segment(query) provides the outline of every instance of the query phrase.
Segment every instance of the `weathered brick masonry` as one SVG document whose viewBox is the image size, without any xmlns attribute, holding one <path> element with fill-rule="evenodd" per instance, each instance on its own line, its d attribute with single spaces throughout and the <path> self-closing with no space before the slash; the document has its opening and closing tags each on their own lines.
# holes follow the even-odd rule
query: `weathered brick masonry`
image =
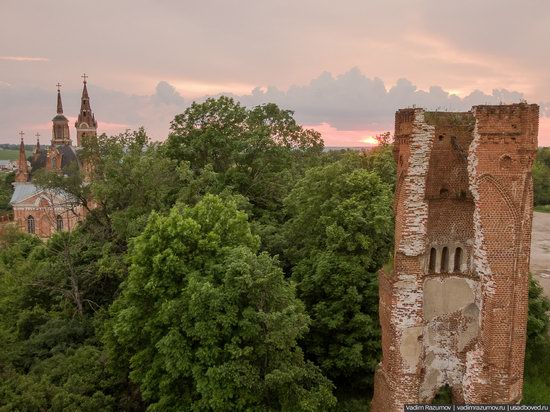
<svg viewBox="0 0 550 412">
<path fill-rule="evenodd" d="M 520 104 L 477 107 L 466 113 L 427 112 L 422 109 L 403 109 L 396 112 L 394 153 L 398 166 L 395 206 L 396 220 L 394 265 L 393 273 L 380 272 L 380 318 L 382 329 L 383 357 L 376 374 L 373 412 L 401 411 L 406 403 L 429 403 L 441 387 L 448 385 L 452 390 L 454 403 L 512 403 L 521 401 L 527 314 L 528 280 L 532 211 L 532 184 L 531 167 L 536 153 L 539 109 L 538 105 Z"/>
</svg>

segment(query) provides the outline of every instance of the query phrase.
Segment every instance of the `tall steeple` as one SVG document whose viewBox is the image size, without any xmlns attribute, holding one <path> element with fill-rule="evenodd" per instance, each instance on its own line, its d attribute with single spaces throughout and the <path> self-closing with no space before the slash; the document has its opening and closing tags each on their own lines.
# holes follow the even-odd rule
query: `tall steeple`
<svg viewBox="0 0 550 412">
<path fill-rule="evenodd" d="M 19 151 L 18 169 L 16 173 L 15 182 L 27 182 L 29 179 L 29 168 L 27 162 L 23 137 L 24 133 L 22 130 L 20 133 L 21 139 Z"/>
<path fill-rule="evenodd" d="M 57 92 L 58 90 L 57 97 L 57 114 L 63 114 L 63 109 L 61 96 L 60 91 L 61 84 L 58 83 L 56 86 L 57 86 Z"/>
<path fill-rule="evenodd" d="M 97 136 L 97 123 L 94 115 L 91 109 L 90 101 L 87 88 L 87 80 L 88 76 L 84 73 L 81 77 L 83 78 L 83 88 L 81 100 L 81 107 L 79 115 L 75 125 L 77 132 L 77 146 L 80 147 L 84 139 Z"/>
<path fill-rule="evenodd" d="M 52 145 L 58 145 L 71 144 L 69 127 L 68 123 L 68 119 L 64 116 L 60 91 L 61 84 L 57 83 L 57 114 L 52 120 L 53 123 L 52 128 Z"/>
</svg>

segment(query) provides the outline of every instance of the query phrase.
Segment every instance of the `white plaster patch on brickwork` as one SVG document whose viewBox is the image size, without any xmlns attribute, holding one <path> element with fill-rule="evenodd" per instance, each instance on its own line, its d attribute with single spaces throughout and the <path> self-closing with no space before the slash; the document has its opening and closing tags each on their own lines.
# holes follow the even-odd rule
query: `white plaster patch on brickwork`
<svg viewBox="0 0 550 412">
<path fill-rule="evenodd" d="M 483 363 L 483 349 L 481 344 L 477 343 L 474 349 L 470 351 L 466 354 L 466 363 L 465 372 L 462 381 L 464 399 L 465 403 L 479 403 L 480 401 L 477 395 L 479 386 L 487 384 L 487 381 L 482 377 Z"/>
<path fill-rule="evenodd" d="M 454 333 L 447 328 L 445 324 L 441 325 L 438 321 L 433 321 L 424 327 L 425 345 L 426 360 L 433 359 L 429 363 L 425 361 L 424 365 L 426 372 L 424 380 L 420 389 L 421 402 L 430 401 L 436 391 L 441 387 L 447 384 L 450 386 L 461 384 L 464 370 L 464 366 L 458 357 L 454 349 L 456 345 L 456 338 Z M 437 370 L 440 373 L 432 373 Z M 432 344 L 427 343 L 432 342 Z"/>
<path fill-rule="evenodd" d="M 437 278 L 430 278 L 425 281 L 424 288 L 424 315 L 427 322 L 423 330 L 424 360 L 425 373 L 420 389 L 420 398 L 422 402 L 429 402 L 440 387 L 445 385 L 454 386 L 462 386 L 464 372 L 466 367 L 465 362 L 458 356 L 464 347 L 478 337 L 479 329 L 479 310 L 474 302 L 479 294 L 479 283 L 475 280 L 458 277 L 445 276 Z M 454 330 L 449 327 L 448 316 L 460 313 L 464 329 Z"/>
<path fill-rule="evenodd" d="M 394 290 L 396 303 L 392 311 L 391 318 L 393 324 L 397 330 L 402 330 L 410 327 L 419 325 L 423 322 L 421 315 L 423 296 L 423 292 L 421 282 L 415 275 L 398 275 L 398 280 L 394 285 Z"/>
<path fill-rule="evenodd" d="M 391 323 L 395 328 L 397 341 L 399 345 L 399 352 L 404 370 L 413 373 L 416 371 L 416 364 L 419 360 L 414 361 L 412 355 L 403 350 L 405 346 L 410 346 L 410 331 L 420 327 L 420 333 L 422 327 L 423 321 L 421 316 L 423 295 L 422 290 L 422 283 L 415 275 L 397 274 L 398 279 L 394 284 L 395 305 L 392 309 L 391 318 Z M 414 355 L 421 356 L 421 351 Z M 420 342 L 416 341 L 420 350 Z"/>
<path fill-rule="evenodd" d="M 422 326 L 413 326 L 402 331 L 400 343 L 400 351 L 403 362 L 404 370 L 409 373 L 416 373 L 422 352 L 421 338 L 423 329 Z"/>
<path fill-rule="evenodd" d="M 428 278 L 424 284 L 424 298 L 423 302 L 424 316 L 424 320 L 429 321 L 439 316 L 451 314 L 451 313 L 464 308 L 475 301 L 475 284 L 468 282 L 469 279 L 451 276 L 452 277 L 446 277 Z"/>
<path fill-rule="evenodd" d="M 409 147 L 410 153 L 408 161 L 408 168 L 403 184 L 405 190 L 404 213 L 404 219 L 402 235 L 398 250 L 408 256 L 419 256 L 425 252 L 425 246 L 427 230 L 428 210 L 428 204 L 425 198 L 426 180 L 429 164 L 429 159 L 433 143 L 434 132 L 435 128 L 425 123 L 424 115 L 424 111 L 419 109 L 415 111 L 415 118 L 413 122 L 413 130 L 409 142 Z"/>
<path fill-rule="evenodd" d="M 474 253 L 473 260 L 474 270 L 480 276 L 484 291 L 489 297 L 493 294 L 495 287 L 492 272 L 488 260 L 484 242 L 484 235 L 481 220 L 479 186 L 477 169 L 478 163 L 478 158 L 477 151 L 481 137 L 478 131 L 478 123 L 476 119 L 473 135 L 473 139 L 469 147 L 468 162 L 468 167 L 469 187 L 474 199 L 474 205 L 475 205 L 473 217 L 474 223 L 474 245 L 473 249 Z"/>
</svg>

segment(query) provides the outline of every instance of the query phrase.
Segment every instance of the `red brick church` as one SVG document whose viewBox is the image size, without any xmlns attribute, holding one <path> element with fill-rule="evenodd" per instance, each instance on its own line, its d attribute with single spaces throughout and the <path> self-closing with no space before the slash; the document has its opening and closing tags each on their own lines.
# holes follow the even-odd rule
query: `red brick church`
<svg viewBox="0 0 550 412">
<path fill-rule="evenodd" d="M 65 168 L 70 165 L 75 165 L 81 170 L 85 168 L 78 156 L 79 150 L 84 139 L 97 137 L 97 122 L 91 108 L 87 87 L 86 74 L 84 77 L 80 112 L 75 124 L 76 130 L 76 146 L 74 146 L 70 136 L 69 121 L 63 113 L 63 108 L 59 83 L 57 93 L 57 113 L 52 120 L 52 138 L 49 147 L 42 149 L 38 137 L 29 167 L 26 157 L 23 136 L 21 139 L 18 166 L 14 186 L 14 190 L 10 203 L 13 209 L 14 221 L 21 230 L 38 236 L 42 238 L 48 238 L 56 231 L 71 231 L 85 215 L 85 210 L 66 192 L 41 188 L 35 185 L 32 180 L 32 173 L 42 168 L 62 173 Z"/>
</svg>

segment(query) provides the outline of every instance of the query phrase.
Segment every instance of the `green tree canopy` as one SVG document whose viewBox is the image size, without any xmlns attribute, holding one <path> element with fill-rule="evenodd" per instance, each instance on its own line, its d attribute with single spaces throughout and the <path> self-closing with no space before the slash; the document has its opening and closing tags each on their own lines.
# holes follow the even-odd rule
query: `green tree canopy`
<svg viewBox="0 0 550 412">
<path fill-rule="evenodd" d="M 536 159 L 533 167 L 534 199 L 535 205 L 550 205 L 550 147 L 543 147 L 538 149 Z"/>
<path fill-rule="evenodd" d="M 253 205 L 261 209 L 274 209 L 278 208 L 289 189 L 289 183 L 294 181 L 296 175 L 312 157 L 320 154 L 323 146 L 320 134 L 314 130 L 306 129 L 297 124 L 289 110 L 282 110 L 273 103 L 247 109 L 230 98 L 222 96 L 216 99 L 211 98 L 202 103 L 193 103 L 184 113 L 177 115 L 171 125 L 171 132 L 165 146 L 166 152 L 168 156 L 179 161 L 188 161 L 195 172 L 199 172 L 209 166 L 220 177 L 224 187 L 230 187 L 250 199 Z"/>
<path fill-rule="evenodd" d="M 236 203 L 208 194 L 193 207 L 178 206 L 172 209 L 166 218 L 154 212 L 142 234 L 133 242 L 130 252 L 131 267 L 120 296 L 112 306 L 112 326 L 108 336 L 113 356 L 122 356 L 129 362 L 132 380 L 139 384 L 144 397 L 151 405 L 150 410 L 213 410 L 217 411 L 260 410 L 317 411 L 322 410 L 334 403 L 330 383 L 312 363 L 304 361 L 302 352 L 296 342 L 307 330 L 308 318 L 300 301 L 296 299 L 293 286 L 285 280 L 275 261 L 266 254 L 256 254 L 260 240 L 251 233 L 246 214 L 237 210 Z"/>
<path fill-rule="evenodd" d="M 341 388 L 364 387 L 372 383 L 372 374 L 379 357 L 380 343 L 378 319 L 377 276 L 376 272 L 389 257 L 393 239 L 392 198 L 389 185 L 383 183 L 377 174 L 366 169 L 360 156 L 355 155 L 331 164 L 309 170 L 292 191 L 285 202 L 290 218 L 285 227 L 288 246 L 287 254 L 293 267 L 292 277 L 297 283 L 298 296 L 304 301 L 312 322 L 311 331 L 304 337 L 303 346 L 308 357 L 321 366 L 322 370 Z"/>
</svg>

